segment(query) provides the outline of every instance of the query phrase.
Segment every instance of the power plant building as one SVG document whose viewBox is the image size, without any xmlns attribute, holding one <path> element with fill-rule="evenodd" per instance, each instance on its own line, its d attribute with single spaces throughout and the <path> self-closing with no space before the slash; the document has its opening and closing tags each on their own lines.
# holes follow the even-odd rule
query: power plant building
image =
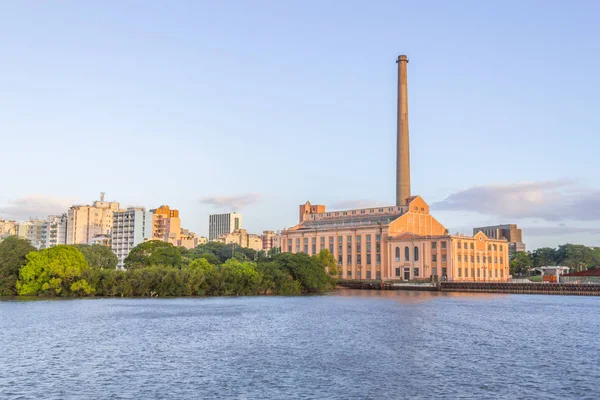
<svg viewBox="0 0 600 400">
<path fill-rule="evenodd" d="M 447 229 L 429 213 L 429 205 L 419 196 L 412 195 L 410 190 L 410 158 L 408 128 L 407 71 L 408 58 L 403 55 L 398 57 L 397 168 L 396 173 L 396 205 L 337 211 L 327 211 L 325 205 L 313 205 L 309 202 L 299 206 L 299 223 L 281 233 L 281 252 L 314 254 L 326 249 L 333 255 L 337 262 L 339 277 L 345 279 L 417 280 L 428 279 L 458 281 L 486 281 L 501 282 L 509 280 L 508 242 L 504 239 L 489 238 L 481 231 L 472 236 L 450 235 Z"/>
</svg>

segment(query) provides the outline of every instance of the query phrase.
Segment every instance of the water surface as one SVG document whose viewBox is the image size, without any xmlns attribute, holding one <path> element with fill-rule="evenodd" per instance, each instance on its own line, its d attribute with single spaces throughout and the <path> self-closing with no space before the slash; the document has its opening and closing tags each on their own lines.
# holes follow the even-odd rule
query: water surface
<svg viewBox="0 0 600 400">
<path fill-rule="evenodd" d="M 598 378 L 600 374 L 600 299 L 592 297 L 357 291 L 343 289 L 332 295 L 303 297 L 251 297 L 191 299 L 99 299 L 28 301 L 0 301 L 0 399 L 201 399 L 224 398 L 255 399 L 298 399 L 503 398 L 588 399 L 599 398 Z"/>
</svg>

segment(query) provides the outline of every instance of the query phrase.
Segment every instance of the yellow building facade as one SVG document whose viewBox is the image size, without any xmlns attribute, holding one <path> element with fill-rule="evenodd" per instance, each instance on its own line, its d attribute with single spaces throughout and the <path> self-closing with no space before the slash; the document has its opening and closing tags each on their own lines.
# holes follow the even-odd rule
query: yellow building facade
<svg viewBox="0 0 600 400">
<path fill-rule="evenodd" d="M 181 233 L 181 221 L 179 217 L 179 210 L 172 209 L 167 205 L 162 205 L 156 209 L 150 210 L 153 214 L 152 240 L 159 240 L 177 245 L 177 241 L 179 240 Z"/>
<path fill-rule="evenodd" d="M 336 258 L 340 278 L 351 279 L 411 280 L 430 279 L 460 281 L 504 281 L 508 279 L 508 248 L 506 240 L 490 240 L 481 232 L 473 237 L 449 235 L 447 229 L 429 213 L 429 206 L 420 196 L 408 197 L 405 205 L 326 212 L 324 205 L 313 209 L 309 203 L 300 206 L 300 224 L 281 232 L 281 252 L 316 254 L 325 248 Z M 320 212 L 310 212 L 314 209 Z"/>
</svg>

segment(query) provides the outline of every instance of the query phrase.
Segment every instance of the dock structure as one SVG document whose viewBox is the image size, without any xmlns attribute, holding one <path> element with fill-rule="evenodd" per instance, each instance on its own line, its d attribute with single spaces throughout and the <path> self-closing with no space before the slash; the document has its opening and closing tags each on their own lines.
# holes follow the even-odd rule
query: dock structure
<svg viewBox="0 0 600 400">
<path fill-rule="evenodd" d="M 449 282 L 427 283 L 410 283 L 389 281 L 371 280 L 355 280 L 353 281 L 344 281 L 338 282 L 338 286 L 354 289 L 371 290 L 398 290 L 444 292 L 481 293 L 531 294 L 560 295 L 600 296 L 600 284 L 547 283 L 513 283 L 491 282 Z"/>
<path fill-rule="evenodd" d="M 596 284 L 579 284 L 557 283 L 500 283 L 492 282 L 488 283 L 452 282 L 441 282 L 438 289 L 442 292 L 462 292 L 485 293 L 501 293 L 524 294 L 568 295 L 595 296 L 600 296 L 600 285 Z"/>
</svg>

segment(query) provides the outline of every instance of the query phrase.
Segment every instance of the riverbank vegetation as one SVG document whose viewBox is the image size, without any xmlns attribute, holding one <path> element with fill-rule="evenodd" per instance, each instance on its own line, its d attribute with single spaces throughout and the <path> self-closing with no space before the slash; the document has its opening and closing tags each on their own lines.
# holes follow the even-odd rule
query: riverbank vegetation
<svg viewBox="0 0 600 400">
<path fill-rule="evenodd" d="M 571 272 L 580 271 L 600 266 L 600 247 L 590 247 L 582 245 L 568 244 L 559 246 L 557 249 L 547 247 L 543 248 L 539 248 L 531 252 L 517 252 L 511 256 L 510 265 L 510 271 L 512 275 L 525 275 L 531 273 L 531 269 L 546 266 L 566 266 L 571 268 Z"/>
<path fill-rule="evenodd" d="M 37 251 L 25 240 L 10 236 L 0 243 L 0 295 L 80 297 L 87 296 L 147 297 L 160 296 L 219 296 L 242 295 L 295 295 L 305 293 L 322 293 L 335 288 L 336 262 L 326 249 L 312 257 L 302 253 L 296 254 L 256 251 L 213 242 L 189 250 L 158 241 L 149 241 L 136 246 L 125 260 L 125 270 L 117 269 L 118 260 L 108 248 L 96 245 L 92 246 L 81 245 L 71 246 L 63 245 Z"/>
</svg>

